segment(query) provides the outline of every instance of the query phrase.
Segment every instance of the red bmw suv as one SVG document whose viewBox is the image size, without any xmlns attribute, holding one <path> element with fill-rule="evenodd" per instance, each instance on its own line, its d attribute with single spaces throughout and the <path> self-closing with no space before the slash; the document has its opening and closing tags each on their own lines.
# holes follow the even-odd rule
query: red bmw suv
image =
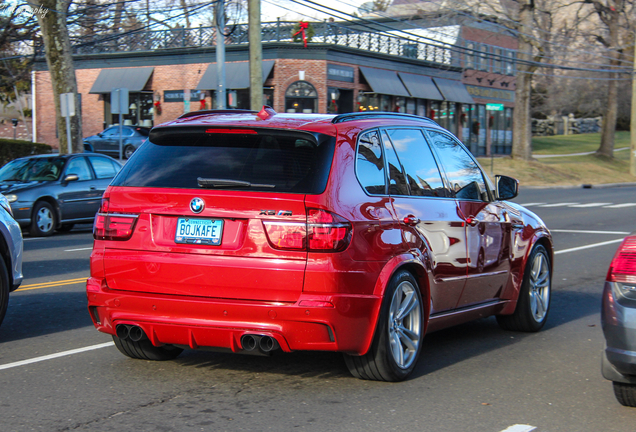
<svg viewBox="0 0 636 432">
<path fill-rule="evenodd" d="M 535 214 L 507 200 L 517 195 L 518 182 L 510 177 L 497 176 L 494 185 L 459 140 L 431 120 L 410 115 L 378 112 L 335 115 L 278 114 L 266 107 L 260 112 L 238 110 L 193 112 L 155 128 L 106 190 L 95 221 L 91 273 L 87 286 L 89 312 L 98 330 L 112 335 L 118 350 L 131 358 L 161 360 L 176 358 L 184 349 L 210 348 L 242 353 L 268 354 L 277 351 L 314 350 L 342 352 L 351 374 L 362 379 L 397 381 L 405 378 L 414 370 L 426 333 L 493 314 L 507 330 L 538 331 L 547 319 L 550 302 L 553 250 L 550 232 Z"/>
</svg>

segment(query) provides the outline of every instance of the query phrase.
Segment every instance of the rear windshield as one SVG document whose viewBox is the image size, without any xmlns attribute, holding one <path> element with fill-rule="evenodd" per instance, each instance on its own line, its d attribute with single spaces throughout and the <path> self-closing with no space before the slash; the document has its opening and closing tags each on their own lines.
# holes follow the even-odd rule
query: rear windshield
<svg viewBox="0 0 636 432">
<path fill-rule="evenodd" d="M 253 133 L 209 133 L 180 129 L 152 134 L 151 139 L 140 147 L 112 182 L 114 186 L 175 188 L 199 189 L 205 187 L 226 190 L 249 190 L 309 194 L 319 194 L 325 190 L 334 150 L 334 138 L 325 135 L 282 131 L 272 131 Z"/>
</svg>

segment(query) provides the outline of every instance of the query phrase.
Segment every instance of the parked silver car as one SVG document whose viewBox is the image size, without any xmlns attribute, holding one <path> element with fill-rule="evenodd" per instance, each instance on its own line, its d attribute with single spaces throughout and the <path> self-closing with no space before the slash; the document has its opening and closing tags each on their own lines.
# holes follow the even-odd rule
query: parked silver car
<svg viewBox="0 0 636 432">
<path fill-rule="evenodd" d="M 636 233 L 632 233 L 624 239 L 617 251 L 610 266 L 604 287 L 601 318 L 602 326 L 606 341 L 606 346 L 602 359 L 602 373 L 605 378 L 612 381 L 615 395 L 620 404 L 625 406 L 636 407 Z"/>
<path fill-rule="evenodd" d="M 39 155 L 16 159 L 0 168 L 0 193 L 4 194 L 11 206 L 15 219 L 22 227 L 28 228 L 32 236 L 49 236 L 56 230 L 69 231 L 75 223 L 92 223 L 95 215 L 100 206 L 102 194 L 114 176 L 121 168 L 120 163 L 108 156 L 91 153 L 66 155 Z"/>
<path fill-rule="evenodd" d="M 22 263 L 23 241 L 20 227 L 13 217 L 11 212 L 11 208 L 6 198 L 0 194 L 0 298 L 0 325 L 6 314 L 9 298 L 9 293 L 19 287 L 23 279 L 22 270 Z"/>
</svg>

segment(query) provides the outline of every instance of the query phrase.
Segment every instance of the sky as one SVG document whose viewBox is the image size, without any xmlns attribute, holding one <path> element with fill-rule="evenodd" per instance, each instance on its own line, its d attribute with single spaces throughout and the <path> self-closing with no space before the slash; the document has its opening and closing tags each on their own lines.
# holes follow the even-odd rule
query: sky
<svg viewBox="0 0 636 432">
<path fill-rule="evenodd" d="M 261 5 L 262 22 L 273 21 L 280 17 L 283 21 L 298 21 L 302 19 L 306 20 L 310 19 L 317 20 L 321 20 L 328 19 L 331 15 L 325 13 L 321 13 L 309 7 L 305 7 L 289 0 L 262 0 Z M 315 3 L 322 5 L 351 14 L 356 11 L 364 3 L 371 0 L 316 0 Z M 303 4 L 302 0 L 298 1 Z"/>
</svg>

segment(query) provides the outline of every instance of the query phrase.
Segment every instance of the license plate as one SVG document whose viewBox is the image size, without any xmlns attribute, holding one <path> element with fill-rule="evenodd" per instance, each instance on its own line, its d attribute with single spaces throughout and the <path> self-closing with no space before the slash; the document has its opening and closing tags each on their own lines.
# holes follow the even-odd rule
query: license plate
<svg viewBox="0 0 636 432">
<path fill-rule="evenodd" d="M 223 220 L 219 219 L 203 219 L 179 218 L 178 221 L 175 236 L 175 243 L 190 244 L 221 245 L 223 226 Z"/>
</svg>

